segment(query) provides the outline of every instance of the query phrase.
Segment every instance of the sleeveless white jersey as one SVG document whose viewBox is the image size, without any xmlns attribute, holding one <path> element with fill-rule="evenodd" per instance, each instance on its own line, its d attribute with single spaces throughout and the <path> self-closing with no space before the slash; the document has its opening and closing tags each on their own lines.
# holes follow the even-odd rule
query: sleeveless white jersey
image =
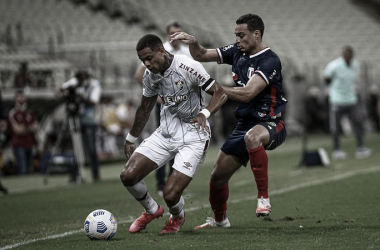
<svg viewBox="0 0 380 250">
<path fill-rule="evenodd" d="M 184 55 L 174 55 L 171 66 L 165 71 L 164 75 L 158 74 L 154 74 L 147 69 L 144 74 L 143 83 L 143 96 L 150 97 L 158 95 L 164 100 L 161 105 L 160 118 L 160 127 L 157 129 L 160 134 L 172 142 L 180 142 L 182 143 L 208 140 L 211 136 L 206 132 L 202 133 L 196 129 L 197 124 L 188 122 L 195 116 L 205 107 L 205 101 L 204 94 L 215 82 L 200 63 Z"/>
</svg>

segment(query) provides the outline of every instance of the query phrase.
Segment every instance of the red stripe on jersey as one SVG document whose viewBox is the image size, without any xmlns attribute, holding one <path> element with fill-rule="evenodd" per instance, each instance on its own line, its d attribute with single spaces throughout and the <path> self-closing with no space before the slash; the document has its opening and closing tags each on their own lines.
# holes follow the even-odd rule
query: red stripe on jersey
<svg viewBox="0 0 380 250">
<path fill-rule="evenodd" d="M 279 131 L 283 130 L 284 126 L 284 124 L 282 120 L 281 120 L 277 126 L 276 127 L 276 133 L 281 132 Z"/>
<path fill-rule="evenodd" d="M 276 104 L 276 95 L 277 91 L 275 87 L 272 84 L 271 86 L 271 99 L 270 114 L 271 117 L 275 116 L 274 109 L 274 108 Z"/>
</svg>

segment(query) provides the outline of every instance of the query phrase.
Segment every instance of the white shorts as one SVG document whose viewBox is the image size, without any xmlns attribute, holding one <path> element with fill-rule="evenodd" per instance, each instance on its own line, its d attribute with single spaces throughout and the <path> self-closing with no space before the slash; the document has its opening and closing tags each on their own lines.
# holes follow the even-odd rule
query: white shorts
<svg viewBox="0 0 380 250">
<path fill-rule="evenodd" d="M 174 163 L 172 167 L 178 171 L 192 178 L 193 178 L 198 168 L 203 162 L 205 158 L 208 145 L 209 141 L 200 142 L 182 143 L 175 143 L 169 142 L 166 138 L 162 137 L 158 132 L 154 132 L 150 137 L 146 139 L 137 147 L 135 151 L 145 156 L 157 164 L 159 168 L 163 166 L 172 159 L 174 158 Z"/>
</svg>

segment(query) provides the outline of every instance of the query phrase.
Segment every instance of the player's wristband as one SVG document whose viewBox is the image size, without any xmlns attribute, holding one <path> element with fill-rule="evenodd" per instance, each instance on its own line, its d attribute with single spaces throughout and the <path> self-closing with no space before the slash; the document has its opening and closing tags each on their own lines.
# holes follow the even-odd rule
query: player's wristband
<svg viewBox="0 0 380 250">
<path fill-rule="evenodd" d="M 207 120 L 209 118 L 211 114 L 209 110 L 206 109 L 202 109 L 204 110 L 200 111 L 200 113 L 204 114 Z"/>
<path fill-rule="evenodd" d="M 138 138 L 139 137 L 135 137 L 128 133 L 126 137 L 126 140 L 132 143 L 134 143 Z"/>
</svg>

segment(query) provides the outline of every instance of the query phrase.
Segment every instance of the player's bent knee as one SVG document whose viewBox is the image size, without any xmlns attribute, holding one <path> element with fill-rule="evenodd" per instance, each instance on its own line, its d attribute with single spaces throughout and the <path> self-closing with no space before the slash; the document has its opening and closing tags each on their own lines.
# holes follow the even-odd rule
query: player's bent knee
<svg viewBox="0 0 380 250">
<path fill-rule="evenodd" d="M 249 149 L 250 148 L 254 148 L 258 147 L 262 144 L 260 134 L 257 133 L 251 130 L 245 134 L 244 139 L 245 142 Z"/>
<path fill-rule="evenodd" d="M 122 171 L 120 175 L 120 178 L 124 186 L 131 186 L 135 185 L 138 181 L 136 177 L 131 172 L 126 166 Z"/>
<path fill-rule="evenodd" d="M 218 173 L 214 171 L 213 171 L 211 175 L 210 181 L 210 185 L 215 186 L 221 186 L 225 185 L 228 181 L 229 180 L 228 176 Z"/>
</svg>

